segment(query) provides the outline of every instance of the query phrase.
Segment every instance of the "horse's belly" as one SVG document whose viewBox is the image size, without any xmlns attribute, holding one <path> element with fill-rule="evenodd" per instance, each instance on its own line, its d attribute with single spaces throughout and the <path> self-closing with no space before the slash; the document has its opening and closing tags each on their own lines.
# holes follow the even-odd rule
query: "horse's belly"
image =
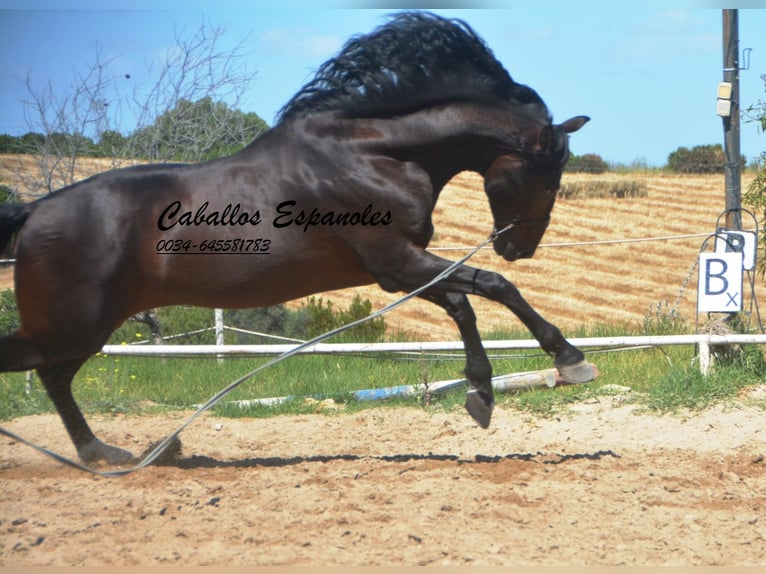
<svg viewBox="0 0 766 574">
<path fill-rule="evenodd" d="M 170 256 L 176 260 L 168 264 L 159 282 L 149 282 L 147 288 L 162 299 L 164 304 L 187 304 L 210 307 L 236 308 L 270 306 L 324 291 L 346 288 L 373 283 L 375 279 L 363 267 L 357 257 L 349 253 L 337 253 L 331 255 L 297 256 L 277 258 L 275 253 L 256 255 L 218 255 Z"/>
</svg>

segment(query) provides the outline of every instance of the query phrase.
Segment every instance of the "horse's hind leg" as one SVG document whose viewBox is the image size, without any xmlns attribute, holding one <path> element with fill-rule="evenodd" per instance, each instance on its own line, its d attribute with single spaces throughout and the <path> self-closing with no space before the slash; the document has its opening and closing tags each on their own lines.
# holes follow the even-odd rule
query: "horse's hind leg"
<svg viewBox="0 0 766 574">
<path fill-rule="evenodd" d="M 474 388 L 467 393 L 465 407 L 474 420 L 483 428 L 488 428 L 494 405 L 493 389 L 491 384 L 492 368 L 478 333 L 475 314 L 466 295 L 459 293 L 446 293 L 425 291 L 421 297 L 434 303 L 445 309 L 449 315 L 455 322 L 459 330 L 464 344 L 466 359 L 465 375 Z"/>
<path fill-rule="evenodd" d="M 31 343 L 22 336 L 18 332 L 0 337 L 0 372 L 32 370 L 42 364 L 43 360 L 36 346 Z"/>
<path fill-rule="evenodd" d="M 92 462 L 103 460 L 111 464 L 125 464 L 133 461 L 132 453 L 119 448 L 104 444 L 95 436 L 87 423 L 74 399 L 71 388 L 74 376 L 86 359 L 77 359 L 53 365 L 38 368 L 37 372 L 58 412 L 77 450 L 79 458 L 85 462 Z"/>
</svg>

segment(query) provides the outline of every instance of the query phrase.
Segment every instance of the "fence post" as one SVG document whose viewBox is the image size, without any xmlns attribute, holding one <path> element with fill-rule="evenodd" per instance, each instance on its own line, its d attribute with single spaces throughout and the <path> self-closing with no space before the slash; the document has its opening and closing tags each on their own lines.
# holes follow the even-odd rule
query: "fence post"
<svg viewBox="0 0 766 574">
<path fill-rule="evenodd" d="M 711 364 L 710 344 L 706 341 L 699 341 L 698 345 L 699 349 L 699 359 L 700 371 L 702 375 L 707 376 L 709 372 Z"/>
<path fill-rule="evenodd" d="M 215 328 L 216 346 L 224 346 L 224 334 L 223 313 L 223 309 L 216 308 L 214 311 Z M 218 354 L 217 360 L 220 365 L 223 361 L 223 354 Z"/>
</svg>

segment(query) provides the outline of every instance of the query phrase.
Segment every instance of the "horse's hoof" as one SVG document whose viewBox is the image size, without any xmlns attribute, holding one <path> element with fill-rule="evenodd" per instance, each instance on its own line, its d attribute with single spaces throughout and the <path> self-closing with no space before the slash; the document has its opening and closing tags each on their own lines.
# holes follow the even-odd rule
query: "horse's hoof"
<svg viewBox="0 0 766 574">
<path fill-rule="evenodd" d="M 576 384 L 586 383 L 594 380 L 598 375 L 598 371 L 595 366 L 583 360 L 572 365 L 556 365 L 560 378 L 565 382 Z"/>
<path fill-rule="evenodd" d="M 471 416 L 481 427 L 485 429 L 489 427 L 494 405 L 494 401 L 488 398 L 477 389 L 472 389 L 466 392 L 465 408 Z"/>
<path fill-rule="evenodd" d="M 164 465 L 172 465 L 181 458 L 182 444 L 178 437 L 174 437 L 172 441 L 166 445 L 162 451 L 157 455 L 152 464 L 161 466 Z M 161 443 L 155 442 L 150 445 L 139 458 L 143 460 Z"/>
<path fill-rule="evenodd" d="M 135 461 L 134 457 L 129 451 L 116 447 L 105 444 L 97 439 L 93 439 L 91 442 L 78 449 L 78 455 L 83 462 L 90 463 L 99 461 L 103 461 L 111 465 L 125 465 Z"/>
</svg>

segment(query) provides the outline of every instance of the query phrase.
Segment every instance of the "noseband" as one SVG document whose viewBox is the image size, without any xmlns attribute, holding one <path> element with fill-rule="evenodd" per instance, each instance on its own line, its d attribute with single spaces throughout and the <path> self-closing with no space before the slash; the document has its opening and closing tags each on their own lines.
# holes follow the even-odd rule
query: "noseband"
<svg viewBox="0 0 766 574">
<path fill-rule="evenodd" d="M 520 227 L 538 227 L 542 226 L 547 227 L 550 221 L 550 216 L 546 216 L 545 218 L 523 221 L 518 218 L 514 218 L 510 223 L 503 228 L 499 230 L 495 227 L 493 230 L 492 235 L 493 239 L 495 239 L 510 229 Z"/>
</svg>

